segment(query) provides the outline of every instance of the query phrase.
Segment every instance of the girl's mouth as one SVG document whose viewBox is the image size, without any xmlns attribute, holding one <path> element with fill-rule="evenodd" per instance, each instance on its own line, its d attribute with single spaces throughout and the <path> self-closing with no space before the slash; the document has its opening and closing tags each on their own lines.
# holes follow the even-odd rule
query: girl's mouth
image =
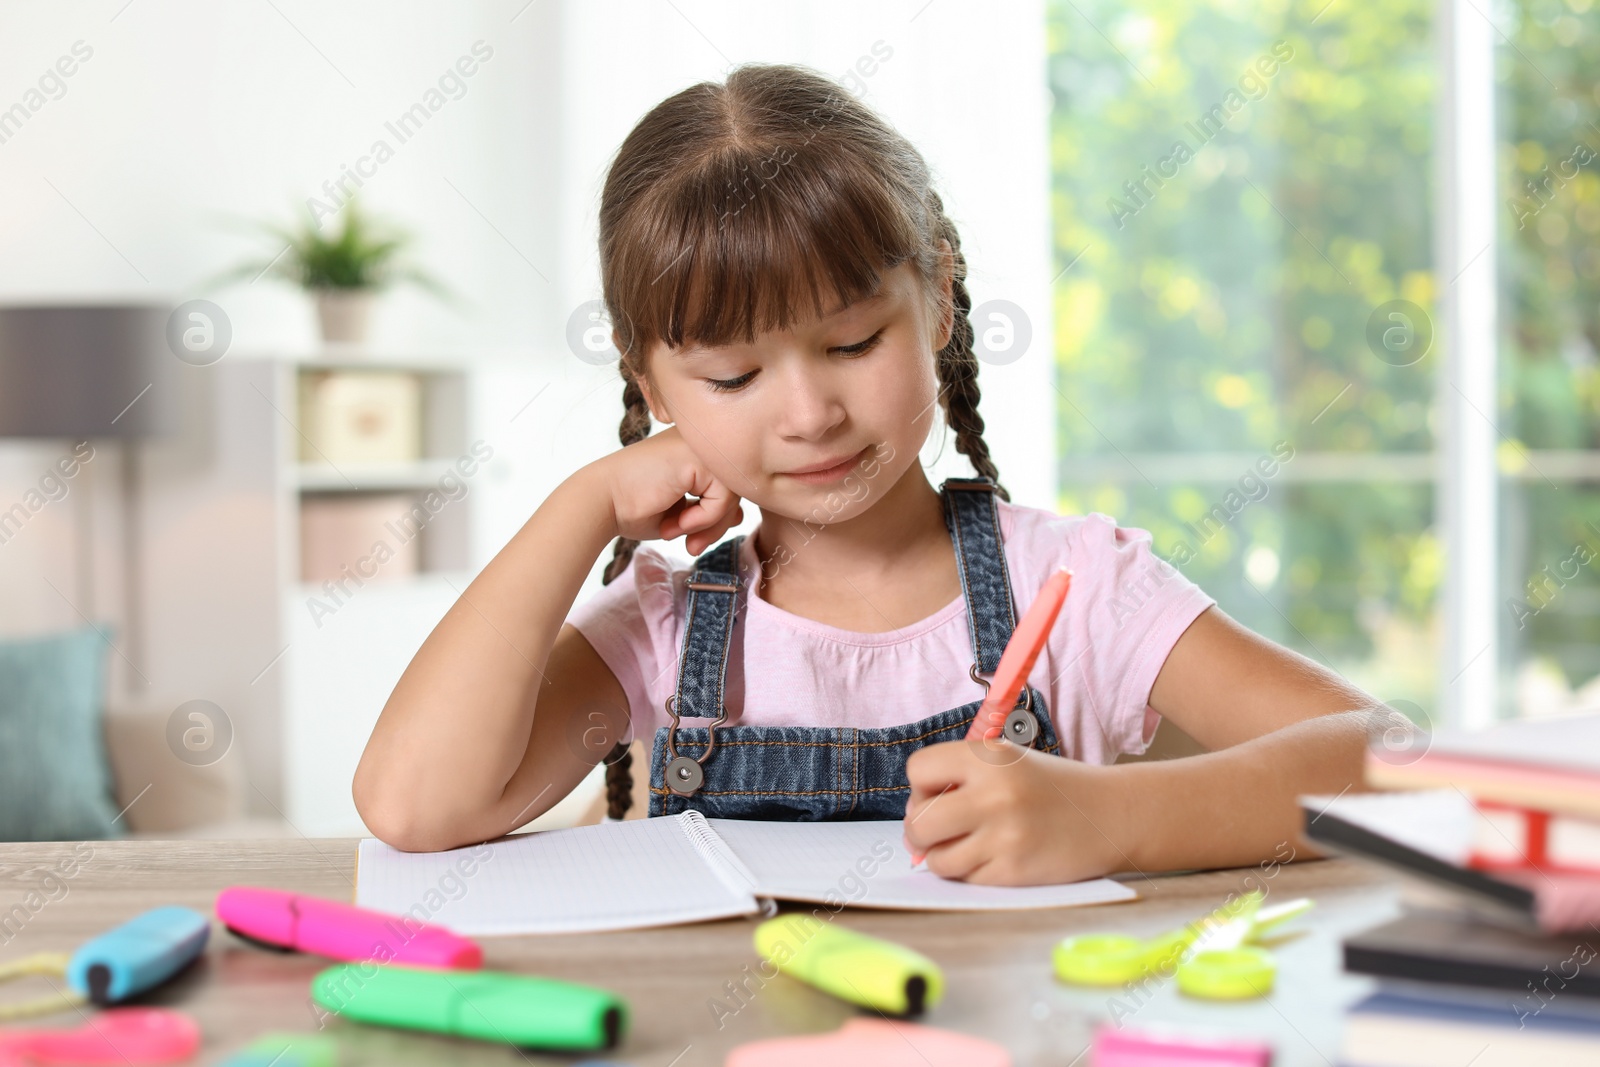
<svg viewBox="0 0 1600 1067">
<path fill-rule="evenodd" d="M 801 472 L 783 472 L 784 476 L 813 485 L 829 484 L 845 477 L 862 458 L 868 449 L 864 447 L 855 454 L 828 468 Z"/>
</svg>

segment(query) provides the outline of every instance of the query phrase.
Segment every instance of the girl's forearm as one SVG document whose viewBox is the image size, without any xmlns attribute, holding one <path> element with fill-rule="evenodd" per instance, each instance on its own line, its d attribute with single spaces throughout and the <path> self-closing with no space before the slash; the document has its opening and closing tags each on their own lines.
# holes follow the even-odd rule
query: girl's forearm
<svg viewBox="0 0 1600 1067">
<path fill-rule="evenodd" d="M 1243 866 L 1274 856 L 1281 859 L 1284 845 L 1292 846 L 1300 857 L 1320 855 L 1301 836 L 1302 818 L 1295 798 L 1304 794 L 1336 794 L 1363 791 L 1363 765 L 1370 711 L 1351 711 L 1307 719 L 1229 748 L 1187 758 L 1129 764 L 1113 768 L 1116 791 L 1109 808 L 1123 813 L 1108 831 L 1129 863 L 1144 871 Z"/>
<path fill-rule="evenodd" d="M 424 642 L 391 694 L 364 752 L 353 783 L 357 803 L 368 823 L 396 827 L 448 822 L 458 813 L 480 811 L 500 798 L 528 748 L 538 687 L 554 642 L 596 558 L 616 535 L 616 521 L 603 471 L 593 463 L 565 480 L 470 584 Z"/>
</svg>

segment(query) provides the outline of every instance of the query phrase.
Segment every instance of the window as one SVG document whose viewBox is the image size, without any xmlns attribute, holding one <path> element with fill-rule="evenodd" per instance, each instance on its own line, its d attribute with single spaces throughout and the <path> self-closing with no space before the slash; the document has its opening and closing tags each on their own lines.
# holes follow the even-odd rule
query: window
<svg viewBox="0 0 1600 1067">
<path fill-rule="evenodd" d="M 1336 669 L 1376 696 L 1423 718 L 1436 706 L 1440 684 L 1439 594 L 1445 571 L 1436 522 L 1438 347 L 1431 336 L 1440 281 L 1434 269 L 1432 179 L 1437 78 L 1431 4 L 1410 0 L 1381 7 L 1336 4 L 1290 10 L 1171 0 L 1053 0 L 1049 8 L 1056 315 L 1062 511 L 1098 510 L 1153 532 L 1156 547 L 1245 624 Z"/>
</svg>

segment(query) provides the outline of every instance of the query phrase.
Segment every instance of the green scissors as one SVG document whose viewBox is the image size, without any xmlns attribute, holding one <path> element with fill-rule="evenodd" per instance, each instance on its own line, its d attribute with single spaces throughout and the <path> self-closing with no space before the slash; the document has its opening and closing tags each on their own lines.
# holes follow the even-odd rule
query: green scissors
<svg viewBox="0 0 1600 1067">
<path fill-rule="evenodd" d="M 1258 890 L 1241 896 L 1180 929 L 1147 940 L 1119 934 L 1096 934 L 1063 939 L 1053 950 L 1054 971 L 1061 980 L 1075 984 L 1095 986 L 1122 986 L 1154 974 L 1176 977 L 1179 990 L 1202 999 L 1233 1000 L 1264 996 L 1272 989 L 1277 965 L 1268 950 L 1250 943 L 1314 906 L 1312 899 L 1302 898 L 1263 909 L 1265 894 Z"/>
</svg>

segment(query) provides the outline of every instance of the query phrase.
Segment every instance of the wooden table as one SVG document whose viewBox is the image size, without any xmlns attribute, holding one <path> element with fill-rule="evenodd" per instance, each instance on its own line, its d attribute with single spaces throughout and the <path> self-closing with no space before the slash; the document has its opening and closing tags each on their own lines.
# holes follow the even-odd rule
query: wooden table
<svg viewBox="0 0 1600 1067">
<path fill-rule="evenodd" d="M 1256 869 L 1129 879 L 1143 899 L 1131 904 L 969 915 L 845 910 L 832 921 L 912 945 L 941 963 L 947 978 L 945 998 L 922 1021 L 991 1038 L 1010 1048 L 1019 1067 L 1078 1064 L 1096 1020 L 1121 1019 L 1125 1025 L 1180 1024 L 1270 1038 L 1277 1049 L 1276 1064 L 1324 1067 L 1336 1061 L 1343 1007 L 1364 993 L 1371 983 L 1340 973 L 1339 938 L 1392 917 L 1398 911 L 1396 881 L 1376 868 L 1341 859 Z M 632 1007 L 631 1027 L 622 1046 L 603 1059 L 646 1067 L 721 1065 L 729 1048 L 763 1036 L 831 1031 L 858 1010 L 781 975 L 764 983 L 755 969 L 750 920 L 736 919 L 632 932 L 484 939 L 487 967 L 536 973 L 604 986 L 624 995 Z M 352 894 L 354 839 L 0 844 L 0 961 L 41 950 L 70 951 L 85 939 L 152 906 L 181 903 L 209 914 L 216 892 L 230 884 L 255 884 L 348 900 Z M 1136 992 L 1065 987 L 1052 978 L 1049 949 L 1062 936 L 1096 930 L 1149 935 L 1176 927 L 1218 905 L 1229 893 L 1260 885 L 1277 901 L 1312 895 L 1318 907 L 1295 924 L 1306 933 L 1277 947 L 1278 987 L 1265 1001 L 1212 1005 L 1183 998 L 1168 979 Z M 216 1063 L 266 1030 L 314 1031 L 318 1020 L 308 1000 L 308 981 L 327 961 L 306 956 L 278 955 L 245 944 L 217 927 L 204 960 L 149 1001 L 181 1007 L 196 1016 L 206 1037 L 200 1062 Z M 575 1064 L 582 1056 L 551 1056 L 334 1021 L 325 1030 L 340 1038 L 344 1064 L 527 1063 Z M 75 851 L 85 860 L 74 877 L 51 882 L 45 872 Z M 31 980 L 4 990 L 8 998 L 45 992 Z M 70 1011 L 47 1021 L 69 1025 L 78 1018 Z M 747 990 L 736 1000 L 728 984 L 743 981 Z"/>
</svg>

